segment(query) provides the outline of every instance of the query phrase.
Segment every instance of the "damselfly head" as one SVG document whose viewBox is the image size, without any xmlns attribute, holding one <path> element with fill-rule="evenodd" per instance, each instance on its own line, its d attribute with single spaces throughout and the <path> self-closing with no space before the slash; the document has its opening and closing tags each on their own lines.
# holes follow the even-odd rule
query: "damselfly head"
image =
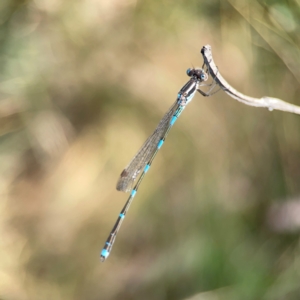
<svg viewBox="0 0 300 300">
<path fill-rule="evenodd" d="M 202 82 L 207 80 L 208 79 L 208 75 L 207 74 L 203 69 L 199 68 L 188 68 L 186 72 L 189 77 L 195 77 Z"/>
<path fill-rule="evenodd" d="M 192 77 L 194 74 L 194 70 L 196 69 L 192 68 L 188 68 L 186 72 L 189 77 Z"/>
</svg>

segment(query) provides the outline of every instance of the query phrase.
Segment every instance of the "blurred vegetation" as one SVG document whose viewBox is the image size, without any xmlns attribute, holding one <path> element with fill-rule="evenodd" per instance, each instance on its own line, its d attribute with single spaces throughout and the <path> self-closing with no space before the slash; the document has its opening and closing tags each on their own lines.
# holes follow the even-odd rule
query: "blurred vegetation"
<svg viewBox="0 0 300 300">
<path fill-rule="evenodd" d="M 299 242 L 300 198 L 300 119 L 297 115 L 244 106 L 220 92 L 207 99 L 197 95 L 174 127 L 142 185 L 121 230 L 109 259 L 102 265 L 99 260 L 99 252 L 128 196 L 114 190 L 118 176 L 176 98 L 177 92 L 187 80 L 185 69 L 202 65 L 201 46 L 210 44 L 219 70 L 230 84 L 245 94 L 258 97 L 268 95 L 299 105 L 300 61 L 300 0 L 294 0 L 239 0 L 179 1 L 161 0 L 97 0 L 1 0 L 0 5 L 0 146 L 0 300 L 81 299 L 167 299 L 218 300 L 229 299 L 300 300 L 300 246 Z"/>
</svg>

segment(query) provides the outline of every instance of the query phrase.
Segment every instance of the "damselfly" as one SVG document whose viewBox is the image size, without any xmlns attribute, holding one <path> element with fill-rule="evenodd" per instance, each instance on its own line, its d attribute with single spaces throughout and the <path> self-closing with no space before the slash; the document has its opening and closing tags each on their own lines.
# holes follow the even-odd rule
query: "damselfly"
<svg viewBox="0 0 300 300">
<path fill-rule="evenodd" d="M 128 165 L 122 172 L 116 186 L 117 190 L 127 192 L 131 190 L 130 195 L 117 220 L 105 244 L 100 256 L 103 263 L 110 254 L 118 232 L 125 216 L 138 189 L 145 175 L 148 171 L 158 151 L 163 144 L 171 128 L 186 106 L 193 98 L 197 90 L 199 92 L 204 96 L 209 96 L 214 86 L 206 93 L 199 89 L 200 86 L 207 86 L 209 85 L 202 83 L 208 80 L 208 71 L 203 69 L 204 65 L 200 68 L 189 68 L 187 71 L 187 75 L 191 78 L 182 88 L 179 92 L 176 100 L 162 119 L 153 133 L 145 142 L 137 153 Z M 134 187 L 131 189 L 133 183 L 142 170 L 143 171 Z"/>
</svg>

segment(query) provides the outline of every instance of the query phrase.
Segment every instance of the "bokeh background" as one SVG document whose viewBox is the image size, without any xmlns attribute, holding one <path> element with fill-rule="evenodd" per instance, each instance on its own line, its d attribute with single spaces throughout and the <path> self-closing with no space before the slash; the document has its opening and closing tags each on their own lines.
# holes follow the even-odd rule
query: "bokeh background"
<svg viewBox="0 0 300 300">
<path fill-rule="evenodd" d="M 178 91 L 188 79 L 185 72 L 188 67 L 203 65 L 200 50 L 203 45 L 210 44 L 220 72 L 233 87 L 253 97 L 272 96 L 300 106 L 300 65 L 300 0 L 188 0 L 84 0 L 0 0 L 0 300 L 86 299 L 158 299 L 221 300 L 226 299 L 300 300 L 300 248 L 299 239 L 300 217 L 300 116 L 287 113 L 246 106 L 230 98 L 221 91 L 209 98 L 197 95 L 176 123 L 142 184 L 118 236 L 111 255 L 105 263 L 100 263 L 99 253 L 128 195 L 114 190 L 120 173 L 175 100 Z"/>
</svg>

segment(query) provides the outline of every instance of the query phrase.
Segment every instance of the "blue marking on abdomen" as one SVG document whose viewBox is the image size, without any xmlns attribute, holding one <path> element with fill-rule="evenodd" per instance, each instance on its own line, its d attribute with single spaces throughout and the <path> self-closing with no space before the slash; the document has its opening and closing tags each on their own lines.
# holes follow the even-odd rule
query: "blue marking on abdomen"
<svg viewBox="0 0 300 300">
<path fill-rule="evenodd" d="M 131 194 L 132 199 L 135 195 L 137 191 L 133 189 L 131 193 Z"/>
<path fill-rule="evenodd" d="M 126 216 L 125 215 L 121 213 L 120 213 L 119 217 L 122 219 Z"/>
<path fill-rule="evenodd" d="M 111 246 L 111 243 L 107 242 L 105 243 L 109 246 Z"/>
<path fill-rule="evenodd" d="M 147 164 L 144 169 L 144 172 L 147 173 L 147 172 L 150 168 L 150 166 L 151 165 Z"/>
<path fill-rule="evenodd" d="M 171 125 L 173 125 L 177 119 L 177 116 L 173 116 L 170 122 Z"/>
<path fill-rule="evenodd" d="M 164 140 L 160 140 L 158 144 L 157 148 L 160 149 L 164 142 Z"/>
<path fill-rule="evenodd" d="M 109 256 L 109 252 L 105 249 L 104 248 L 101 252 L 101 256 L 102 256 L 106 258 Z"/>
</svg>

